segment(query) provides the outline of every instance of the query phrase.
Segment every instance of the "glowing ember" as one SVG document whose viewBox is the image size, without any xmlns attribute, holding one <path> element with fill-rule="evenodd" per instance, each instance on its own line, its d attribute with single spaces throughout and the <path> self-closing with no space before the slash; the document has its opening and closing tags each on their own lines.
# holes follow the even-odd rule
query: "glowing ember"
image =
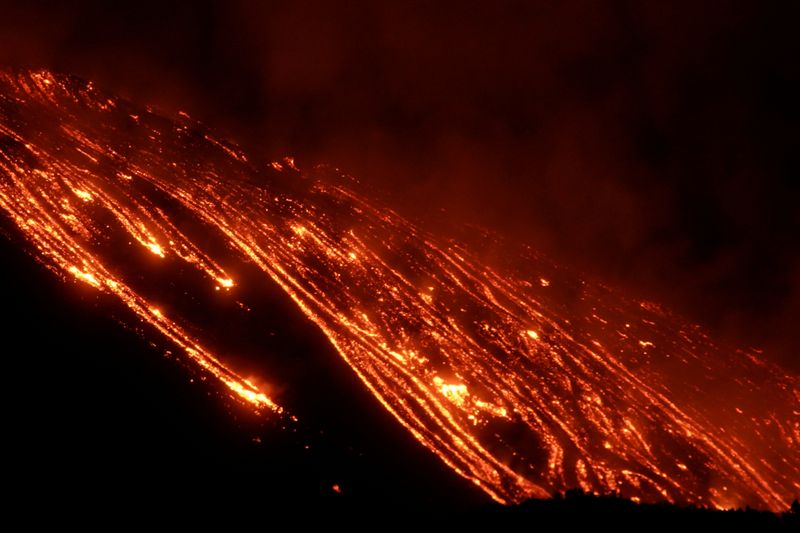
<svg viewBox="0 0 800 533">
<path fill-rule="evenodd" d="M 246 259 L 279 285 L 323 332 L 376 398 L 430 451 L 497 501 L 512 502 L 577 486 L 593 492 L 617 492 L 636 501 L 667 501 L 717 506 L 745 505 L 780 510 L 800 493 L 800 395 L 797 379 L 764 362 L 756 353 L 730 350 L 712 343 L 699 329 L 649 303 L 630 301 L 604 287 L 583 283 L 531 253 L 500 269 L 487 266 L 463 245 L 425 233 L 390 210 L 375 206 L 342 184 L 336 175 L 303 176 L 290 158 L 257 170 L 237 148 L 215 139 L 190 122 L 176 124 L 95 90 L 90 83 L 39 73 L 0 76 L 0 206 L 49 267 L 115 297 L 244 401 L 278 411 L 273 401 L 202 346 L 173 316 L 134 288 L 138 274 L 122 273 L 106 251 L 107 240 L 125 235 L 114 249 L 134 254 L 143 247 L 151 262 L 179 261 L 205 277 L 214 288 L 231 289 L 235 281 L 221 266 L 227 252 Z M 189 234 L 187 224 L 223 237 L 230 249 L 215 252 Z M 237 292 L 248 289 L 237 279 Z"/>
</svg>

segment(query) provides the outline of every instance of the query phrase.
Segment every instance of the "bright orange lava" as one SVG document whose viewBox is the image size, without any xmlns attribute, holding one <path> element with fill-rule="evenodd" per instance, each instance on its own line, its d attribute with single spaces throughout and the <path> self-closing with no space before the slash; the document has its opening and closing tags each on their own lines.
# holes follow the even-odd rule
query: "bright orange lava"
<svg viewBox="0 0 800 533">
<path fill-rule="evenodd" d="M 132 288 L 129 277 L 114 270 L 99 245 L 122 231 L 132 246 L 157 261 L 180 261 L 203 274 L 218 290 L 248 290 L 220 266 L 222 262 L 183 226 L 192 223 L 224 237 L 230 254 L 245 258 L 280 286 L 323 332 L 377 400 L 430 451 L 497 501 L 511 503 L 576 486 L 597 493 L 617 492 L 636 501 L 667 501 L 725 507 L 745 505 L 783 511 L 800 492 L 800 391 L 798 380 L 764 361 L 757 352 L 731 350 L 712 341 L 700 329 L 650 303 L 631 301 L 603 286 L 583 282 L 530 252 L 502 269 L 488 267 L 464 245 L 426 233 L 392 211 L 377 206 L 355 193 L 342 177 L 301 175 L 290 159 L 259 170 L 235 147 L 215 139 L 189 120 L 176 123 L 104 94 L 80 80 L 38 72 L 0 75 L 0 206 L 35 248 L 38 258 L 53 270 L 116 297 L 245 401 L 277 411 L 282 409 L 193 338 L 180 321 Z M 163 208 L 165 199 L 181 207 L 181 217 Z"/>
</svg>

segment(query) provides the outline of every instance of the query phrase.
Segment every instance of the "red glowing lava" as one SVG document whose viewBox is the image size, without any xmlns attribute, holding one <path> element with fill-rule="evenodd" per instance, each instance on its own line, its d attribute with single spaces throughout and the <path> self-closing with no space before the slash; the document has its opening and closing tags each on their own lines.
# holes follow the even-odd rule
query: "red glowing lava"
<svg viewBox="0 0 800 533">
<path fill-rule="evenodd" d="M 217 140 L 186 118 L 173 122 L 103 93 L 81 80 L 37 72 L 0 75 L 0 208 L 32 246 L 36 257 L 58 274 L 118 298 L 140 319 L 181 349 L 188 359 L 226 385 L 233 395 L 260 408 L 281 412 L 276 403 L 204 346 L 198 335 L 189 334 L 184 318 L 163 312 L 156 297 L 137 290 L 137 278 L 160 274 L 123 271 L 110 255 L 150 254 L 155 261 L 181 262 L 221 290 L 248 291 L 222 267 L 228 254 L 247 260 L 280 286 L 327 338 L 374 396 L 426 448 L 497 501 L 511 503 L 575 487 L 598 493 L 615 492 L 638 501 L 666 501 L 724 507 L 747 505 L 781 511 L 800 493 L 800 388 L 797 380 L 764 361 L 758 352 L 734 350 L 711 340 L 697 327 L 651 303 L 632 301 L 601 285 L 585 283 L 529 251 L 501 268 L 488 266 L 466 245 L 434 235 L 356 193 L 333 171 L 299 174 L 291 161 L 258 170 L 235 146 Z M 227 250 L 210 250 L 189 226 L 223 237 Z"/>
</svg>

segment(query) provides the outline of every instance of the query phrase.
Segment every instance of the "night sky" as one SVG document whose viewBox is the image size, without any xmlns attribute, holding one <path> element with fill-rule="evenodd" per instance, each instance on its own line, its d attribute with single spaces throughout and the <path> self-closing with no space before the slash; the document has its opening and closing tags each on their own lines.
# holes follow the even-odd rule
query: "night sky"
<svg viewBox="0 0 800 533">
<path fill-rule="evenodd" d="M 764 350 L 764 357 L 800 374 L 800 100 L 798 9 L 755 2 L 520 1 L 446 2 L 201 1 L 178 3 L 140 1 L 0 2 L 0 68 L 43 68 L 79 76 L 169 117 L 183 111 L 267 161 L 293 155 L 302 168 L 325 162 L 355 176 L 380 201 L 428 228 L 474 224 L 531 247 L 632 297 L 659 302 L 707 328 L 714 338 Z M 1 331 L 12 351 L 5 371 L 10 378 L 0 394 L 10 460 L 7 478 L 18 500 L 58 502 L 70 495 L 76 502 L 111 501 L 133 509 L 182 497 L 193 503 L 226 498 L 261 508 L 268 497 L 280 501 L 457 509 L 486 503 L 485 496 L 421 447 L 369 394 L 321 335 L 276 287 L 267 289 L 271 311 L 255 317 L 260 327 L 280 333 L 266 348 L 296 360 L 303 387 L 287 393 L 314 415 L 289 432 L 277 422 L 242 410 L 192 380 L 179 361 L 163 359 L 151 343 L 73 286 L 65 285 L 19 250 L 16 236 L 2 232 L 0 277 L 17 281 L 6 291 L 7 311 Z M 301 403 L 308 389 L 336 401 Z"/>
<path fill-rule="evenodd" d="M 800 308 L 800 212 L 797 207 L 800 136 L 800 68 L 797 63 L 796 13 L 761 3 L 523 2 L 230 2 L 165 5 L 161 2 L 79 2 L 45 8 L 33 2 L 3 6 L 0 24 L 0 65 L 44 67 L 85 76 L 104 87 L 171 113 L 181 109 L 269 159 L 294 154 L 302 164 L 329 163 L 357 176 L 411 216 L 432 219 L 428 213 L 487 226 L 639 296 L 660 301 L 738 343 L 761 347 L 787 367 L 799 370 L 800 334 L 794 324 Z"/>
</svg>

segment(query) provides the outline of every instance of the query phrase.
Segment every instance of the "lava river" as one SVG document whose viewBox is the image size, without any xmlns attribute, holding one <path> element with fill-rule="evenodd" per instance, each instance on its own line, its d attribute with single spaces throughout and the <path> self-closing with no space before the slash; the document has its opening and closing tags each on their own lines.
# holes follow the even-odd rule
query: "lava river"
<svg viewBox="0 0 800 533">
<path fill-rule="evenodd" d="M 159 301 L 159 294 L 143 289 L 145 279 L 167 275 L 158 264 L 182 265 L 180 271 L 231 298 L 249 288 L 226 268 L 235 258 L 259 270 L 265 282 L 276 283 L 325 336 L 369 391 L 423 446 L 498 502 L 512 503 L 576 487 L 595 493 L 616 493 L 636 501 L 667 501 L 725 508 L 744 505 L 782 511 L 800 492 L 800 391 L 799 380 L 766 362 L 756 350 L 739 350 L 714 342 L 698 328 L 652 303 L 631 300 L 600 284 L 585 282 L 527 249 L 487 265 L 467 244 L 432 234 L 361 194 L 350 179 L 326 168 L 300 172 L 289 159 L 269 165 L 254 164 L 236 146 L 217 139 L 186 115 L 172 120 L 96 89 L 90 82 L 40 71 L 0 74 L 0 206 L 5 225 L 27 242 L 28 252 L 66 281 L 103 294 L 127 307 L 130 323 L 144 324 L 143 335 L 159 336 L 200 372 L 216 379 L 229 394 L 269 416 L 291 417 L 292 408 L 236 371 L 234 360 L 207 347 L 201 326 Z M 135 268 L 145 257 L 149 268 Z"/>
</svg>

